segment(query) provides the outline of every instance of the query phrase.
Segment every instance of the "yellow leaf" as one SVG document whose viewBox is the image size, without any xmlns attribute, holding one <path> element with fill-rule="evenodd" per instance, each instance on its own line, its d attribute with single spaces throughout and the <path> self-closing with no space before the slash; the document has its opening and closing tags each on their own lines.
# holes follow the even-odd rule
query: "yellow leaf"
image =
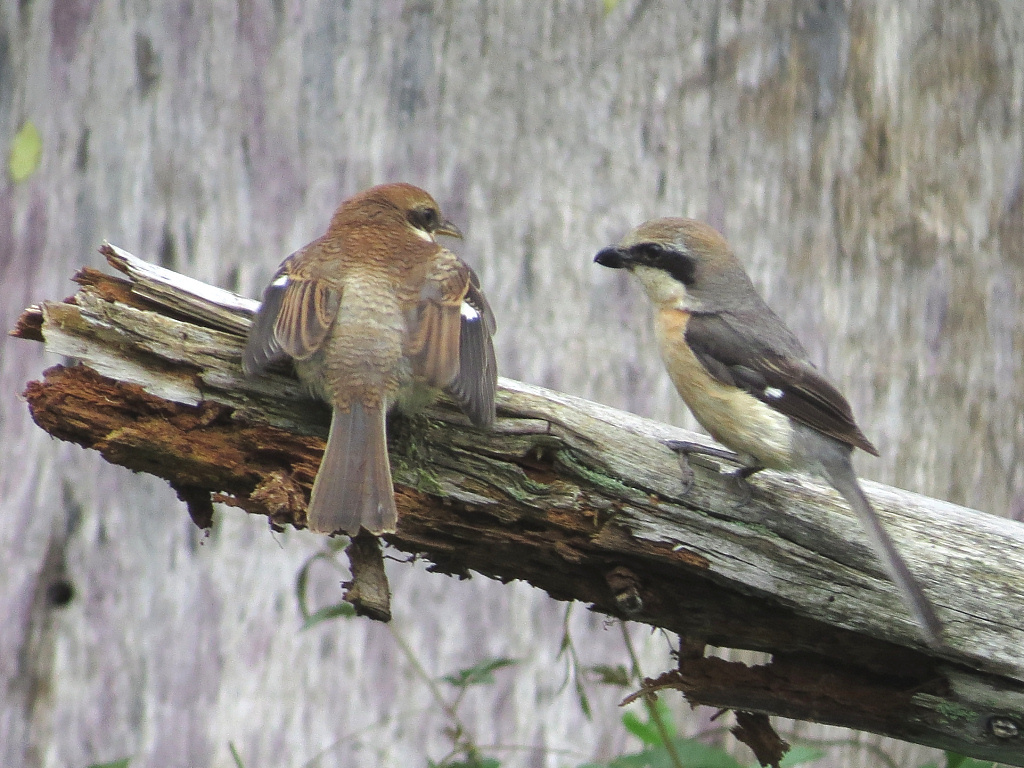
<svg viewBox="0 0 1024 768">
<path fill-rule="evenodd" d="M 31 121 L 27 121 L 15 135 L 11 145 L 9 160 L 9 173 L 12 180 L 17 183 L 29 178 L 37 169 L 42 159 L 42 140 L 39 131 Z"/>
</svg>

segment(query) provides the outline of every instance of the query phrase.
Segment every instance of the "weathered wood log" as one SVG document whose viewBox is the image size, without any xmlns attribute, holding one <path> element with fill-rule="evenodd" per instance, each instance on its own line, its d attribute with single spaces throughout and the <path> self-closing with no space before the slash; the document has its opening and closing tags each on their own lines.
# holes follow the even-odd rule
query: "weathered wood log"
<svg viewBox="0 0 1024 768">
<path fill-rule="evenodd" d="M 703 438 L 588 401 L 502 379 L 498 423 L 491 434 L 478 431 L 450 404 L 441 403 L 422 416 L 392 418 L 388 434 L 401 519 L 388 545 L 430 559 L 440 572 L 526 580 L 558 599 L 584 601 L 603 613 L 676 631 L 690 652 L 680 655 L 679 667 L 648 685 L 680 688 L 690 701 L 858 728 L 1024 767 L 1024 587 L 1017 564 L 1024 561 L 1024 525 L 869 482 L 866 490 L 945 622 L 948 647 L 938 653 L 925 647 L 849 511 L 835 493 L 809 478 L 765 472 L 755 476 L 752 498 L 741 498 L 712 462 L 697 464 L 688 488 L 665 438 Z M 269 517 L 272 525 L 301 525 L 329 421 L 325 407 L 309 400 L 286 368 L 257 380 L 244 379 L 238 361 L 255 302 L 158 268 L 106 244 L 101 251 L 126 279 L 84 269 L 75 278 L 81 287 L 73 299 L 29 307 L 13 333 L 83 363 L 52 368 L 24 393 L 36 423 L 53 435 L 100 451 L 108 461 L 167 479 L 199 520 L 209 513 L 209 499 Z M 703 656 L 704 645 L 769 651 L 772 662 L 756 667 Z"/>
</svg>

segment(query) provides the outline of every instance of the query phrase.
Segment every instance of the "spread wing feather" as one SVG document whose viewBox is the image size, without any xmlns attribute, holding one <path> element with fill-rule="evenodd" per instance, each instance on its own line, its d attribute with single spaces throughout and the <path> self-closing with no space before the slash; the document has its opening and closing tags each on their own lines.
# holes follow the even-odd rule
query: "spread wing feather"
<svg viewBox="0 0 1024 768">
<path fill-rule="evenodd" d="M 446 389 L 455 399 L 463 411 L 476 425 L 486 427 L 493 425 L 495 410 L 494 400 L 497 386 L 496 362 L 491 337 L 495 328 L 494 318 L 474 272 L 449 252 L 444 253 L 450 258 L 439 258 L 427 278 L 421 291 L 418 305 L 412 314 L 406 352 L 411 361 L 414 375 L 428 384 Z"/>
<path fill-rule="evenodd" d="M 477 275 L 470 269 L 470 283 L 460 311 L 460 357 L 458 374 L 448 389 L 466 415 L 477 425 L 483 427 L 491 427 L 495 419 L 495 399 L 497 387 L 497 367 L 492 337 L 496 329 L 495 319 L 486 298 L 480 289 Z"/>
<path fill-rule="evenodd" d="M 265 291 L 262 303 L 251 327 L 243 357 L 243 366 L 246 373 L 252 375 L 262 371 L 273 362 L 289 357 L 301 360 L 313 354 L 323 342 L 340 307 L 341 293 L 320 280 L 292 276 L 288 274 L 289 259 L 282 266 Z"/>
<path fill-rule="evenodd" d="M 274 325 L 274 334 L 284 352 L 294 359 L 305 359 L 317 351 L 324 340 L 337 313 L 340 303 L 341 294 L 320 280 L 304 279 L 292 279 L 285 288 L 280 310 Z"/>
</svg>

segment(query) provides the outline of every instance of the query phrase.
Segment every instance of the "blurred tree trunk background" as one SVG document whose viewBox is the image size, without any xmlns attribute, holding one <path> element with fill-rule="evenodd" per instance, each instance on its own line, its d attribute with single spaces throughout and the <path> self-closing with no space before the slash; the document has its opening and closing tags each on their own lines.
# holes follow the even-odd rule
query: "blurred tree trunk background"
<svg viewBox="0 0 1024 768">
<path fill-rule="evenodd" d="M 920 0 L 681 3 L 674 0 L 234 1 L 7 0 L 0 8 L 0 141 L 7 167 L 0 185 L 0 321 L 8 330 L 24 305 L 73 293 L 68 277 L 83 263 L 99 267 L 102 238 L 202 280 L 256 297 L 281 258 L 322 232 L 339 200 L 374 183 L 404 179 L 428 188 L 467 236 L 458 250 L 477 268 L 498 317 L 500 373 L 690 427 L 694 424 L 660 368 L 644 299 L 620 275 L 591 265 L 592 254 L 647 217 L 684 215 L 706 219 L 726 233 L 760 289 L 848 398 L 884 458 L 859 463 L 862 475 L 1003 516 L 1024 517 L 1024 17 L 1013 2 Z M 231 766 L 230 743 L 248 766 L 418 766 L 447 753 L 449 721 L 388 629 L 364 620 L 337 621 L 300 633 L 294 578 L 324 540 L 304 532 L 272 533 L 261 520 L 223 509 L 209 538 L 197 532 L 170 488 L 51 439 L 32 424 L 18 393 L 49 364 L 36 345 L 7 339 L 0 353 L 0 765 L 79 766 L 133 756 L 132 766 Z M 618 722 L 621 690 L 588 684 L 594 719 L 585 717 L 559 652 L 566 607 L 527 587 L 432 576 L 420 565 L 391 564 L 396 632 L 432 676 L 502 655 L 520 661 L 468 695 L 461 713 L 476 742 L 508 766 L 572 766 L 637 748 Z M 629 664 L 620 632 L 601 618 L 577 609 L 567 621 L 582 664 Z M 668 638 L 632 628 L 648 674 L 670 666 Z M 309 592 L 320 603 L 338 600 L 340 574 L 317 562 Z M 831 751 L 828 765 L 878 765 L 870 751 L 849 746 Z M 901 765 L 918 766 L 934 752 L 885 742 Z M 706 728 L 709 712 L 692 713 L 674 703 L 684 734 Z M 794 727 L 811 737 L 845 738 L 833 729 Z"/>
</svg>

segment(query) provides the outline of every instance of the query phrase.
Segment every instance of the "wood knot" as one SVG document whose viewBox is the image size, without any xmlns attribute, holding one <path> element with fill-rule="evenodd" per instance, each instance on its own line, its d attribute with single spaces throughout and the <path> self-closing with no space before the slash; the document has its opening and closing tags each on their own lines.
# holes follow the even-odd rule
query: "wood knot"
<svg viewBox="0 0 1024 768">
<path fill-rule="evenodd" d="M 1021 728 L 1019 724 L 1011 718 L 1004 716 L 993 716 L 988 720 L 987 727 L 990 733 L 997 738 L 1003 740 L 1017 739 L 1020 735 Z"/>
</svg>

